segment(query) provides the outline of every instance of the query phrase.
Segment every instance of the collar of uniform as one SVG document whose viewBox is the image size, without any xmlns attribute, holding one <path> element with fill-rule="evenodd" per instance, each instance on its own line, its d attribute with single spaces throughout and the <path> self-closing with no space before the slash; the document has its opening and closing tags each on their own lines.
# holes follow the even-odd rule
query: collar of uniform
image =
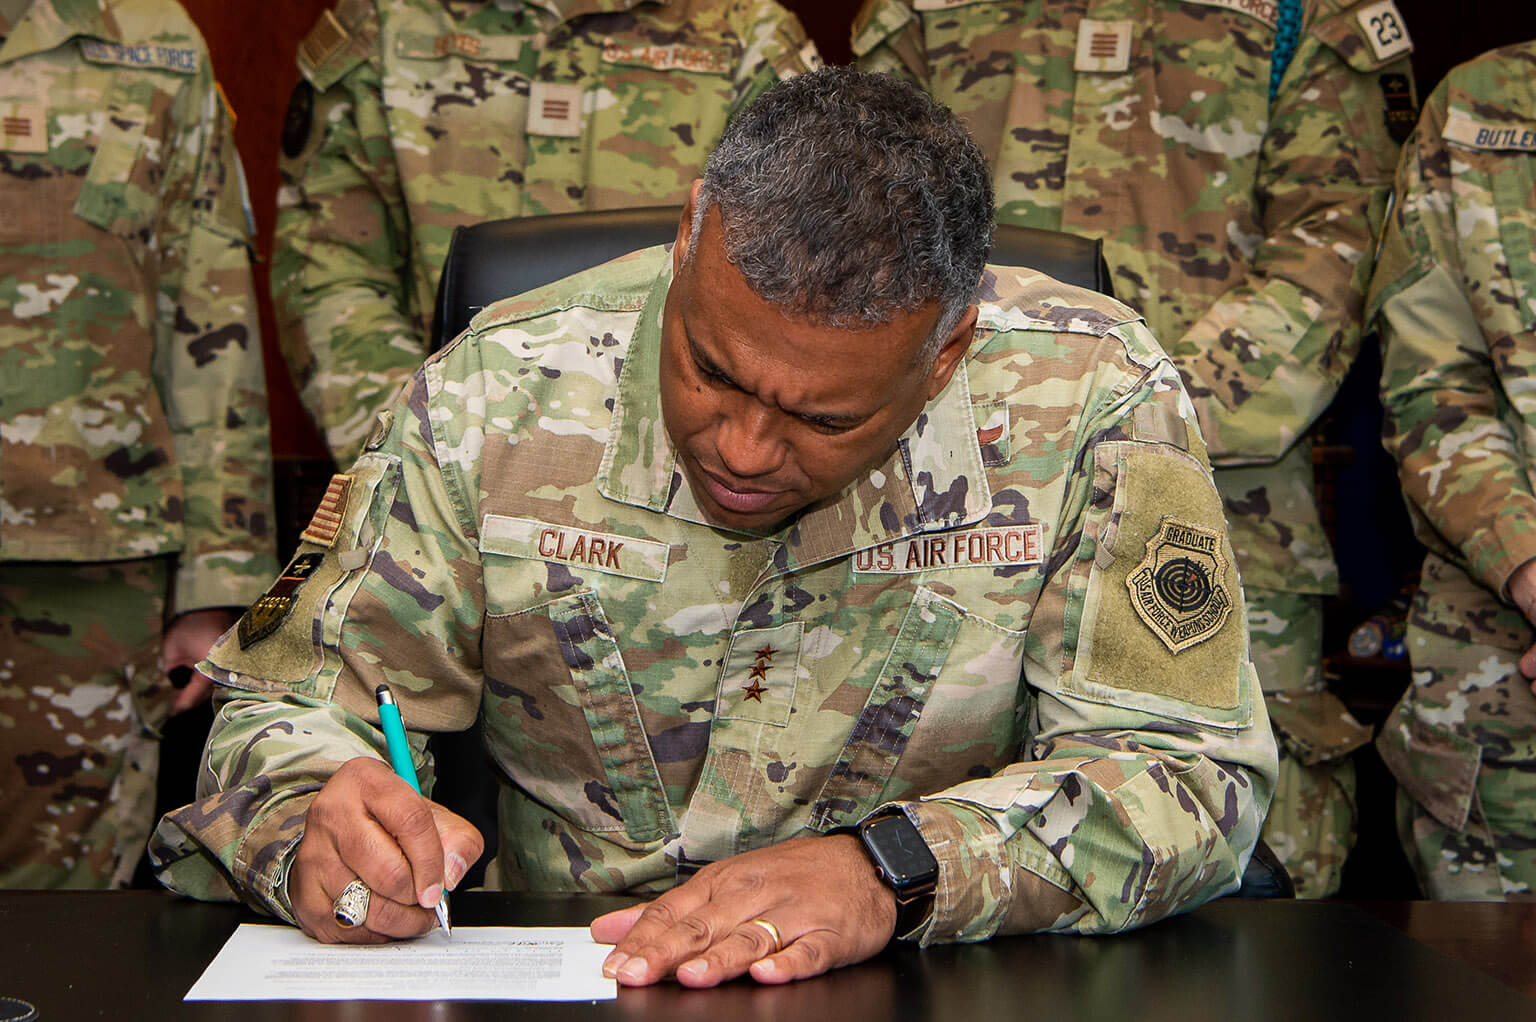
<svg viewBox="0 0 1536 1022">
<path fill-rule="evenodd" d="M 555 14 L 561 24 L 579 17 L 593 14 L 626 11 L 646 3 L 664 6 L 671 0 L 527 0 L 530 6 L 536 6 Z"/>
<path fill-rule="evenodd" d="M 598 488 L 607 498 L 660 512 L 666 510 L 674 489 L 674 476 L 683 477 L 676 469 L 676 456 L 661 419 L 658 386 L 662 319 L 667 292 L 672 279 L 672 261 L 669 251 L 647 297 L 624 356 L 617 391 L 610 434 L 599 471 Z"/>
<path fill-rule="evenodd" d="M 0 65 L 53 49 L 77 36 L 86 36 L 121 43 L 121 30 L 112 14 L 100 0 L 36 0 L 9 34 L 0 50 Z"/>
<path fill-rule="evenodd" d="M 966 366 L 962 364 L 945 390 L 927 405 L 883 464 L 831 499 L 801 514 L 775 536 L 784 544 L 788 567 L 801 567 L 922 532 L 971 524 L 989 513 L 991 500 L 972 411 Z M 626 352 L 615 401 L 614 418 L 599 475 L 598 488 L 608 498 L 718 528 L 700 513 L 662 421 L 658 388 L 662 317 L 673 268 L 668 258 L 648 296 Z"/>
<path fill-rule="evenodd" d="M 797 569 L 925 532 L 961 527 L 982 520 L 991 509 L 991 494 L 983 463 L 971 401 L 966 364 L 962 363 L 945 389 L 931 401 L 906 432 L 885 462 L 840 493 L 835 500 L 813 507 L 793 521 L 782 533 L 787 570 Z"/>
</svg>

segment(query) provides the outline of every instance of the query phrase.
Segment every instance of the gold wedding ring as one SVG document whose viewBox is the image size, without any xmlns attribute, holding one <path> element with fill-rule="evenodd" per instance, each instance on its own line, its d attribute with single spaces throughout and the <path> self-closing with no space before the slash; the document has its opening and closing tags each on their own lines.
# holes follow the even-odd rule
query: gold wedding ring
<svg viewBox="0 0 1536 1022">
<path fill-rule="evenodd" d="M 360 880 L 354 880 L 347 884 L 333 902 L 333 917 L 338 926 L 349 929 L 362 925 L 366 921 L 370 899 L 370 889 Z"/>
<path fill-rule="evenodd" d="M 775 925 L 769 921 L 759 917 L 748 921 L 748 925 L 757 925 L 767 932 L 773 944 L 773 953 L 779 952 L 783 947 L 782 939 L 779 931 Z"/>
</svg>

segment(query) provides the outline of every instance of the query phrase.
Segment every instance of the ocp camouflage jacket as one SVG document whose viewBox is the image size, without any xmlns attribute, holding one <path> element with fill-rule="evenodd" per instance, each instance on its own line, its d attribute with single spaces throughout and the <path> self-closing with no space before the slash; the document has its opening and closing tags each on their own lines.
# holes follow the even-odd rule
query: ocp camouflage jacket
<svg viewBox="0 0 1536 1022">
<path fill-rule="evenodd" d="M 879 468 L 771 535 L 712 528 L 697 508 L 660 418 L 657 386 L 660 327 L 671 257 L 654 248 L 486 309 L 459 340 L 419 371 L 329 501 L 269 608 L 223 639 L 204 666 L 222 685 L 203 799 L 163 820 L 153 850 L 173 888 L 201 897 L 243 896 L 285 916 L 284 873 L 314 792 L 349 757 L 381 755 L 373 687 L 393 686 L 426 776 L 425 732 L 466 727 L 479 716 L 501 774 L 501 875 L 506 886 L 543 891 L 661 891 L 704 862 L 846 823 L 894 802 L 911 814 L 941 863 L 936 909 L 923 941 L 978 940 L 996 932 L 1043 929 L 1102 931 L 1136 926 L 1233 890 L 1255 842 L 1277 771 L 1276 750 L 1249 661 L 1241 592 L 1199 433 L 1176 371 L 1130 309 L 1027 271 L 988 271 L 970 358 Z"/>
<path fill-rule="evenodd" d="M 267 404 L 250 261 L 250 230 L 231 117 L 215 85 L 204 42 L 180 7 L 168 0 L 111 0 L 100 5 L 37 0 L 5 34 L 0 49 L 0 449 L 0 561 L 98 561 L 178 554 L 173 610 L 248 603 L 274 571 Z"/>
</svg>

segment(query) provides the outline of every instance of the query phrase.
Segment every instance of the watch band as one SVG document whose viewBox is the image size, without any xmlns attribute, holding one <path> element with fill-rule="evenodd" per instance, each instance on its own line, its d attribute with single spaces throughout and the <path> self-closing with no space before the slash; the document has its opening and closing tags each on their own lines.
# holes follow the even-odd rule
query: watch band
<svg viewBox="0 0 1536 1022">
<path fill-rule="evenodd" d="M 921 834 L 904 813 L 896 809 L 869 817 L 857 825 L 840 827 L 827 832 L 831 834 L 845 833 L 857 836 L 882 882 L 892 889 L 897 903 L 896 937 L 907 936 L 924 925 L 932 914 L 937 883 L 938 865 Z M 914 876 L 911 871 L 915 866 L 919 870 Z"/>
</svg>

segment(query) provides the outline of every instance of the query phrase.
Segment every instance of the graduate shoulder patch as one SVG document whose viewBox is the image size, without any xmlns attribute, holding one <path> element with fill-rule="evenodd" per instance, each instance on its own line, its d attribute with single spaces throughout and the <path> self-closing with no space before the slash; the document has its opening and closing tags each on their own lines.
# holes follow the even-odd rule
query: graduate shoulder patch
<svg viewBox="0 0 1536 1022">
<path fill-rule="evenodd" d="M 1233 605 L 1232 594 L 1227 591 L 1227 564 L 1222 548 L 1222 537 L 1216 530 L 1171 516 L 1164 516 L 1156 533 L 1145 544 L 1146 556 L 1126 579 L 1133 608 L 1147 626 L 1174 655 L 1215 635 L 1227 621 Z"/>
<path fill-rule="evenodd" d="M 323 555 L 316 553 L 305 553 L 296 557 L 267 591 L 245 613 L 238 623 L 237 634 L 241 650 L 246 649 L 275 632 L 292 610 L 298 592 L 323 561 Z"/>
</svg>

